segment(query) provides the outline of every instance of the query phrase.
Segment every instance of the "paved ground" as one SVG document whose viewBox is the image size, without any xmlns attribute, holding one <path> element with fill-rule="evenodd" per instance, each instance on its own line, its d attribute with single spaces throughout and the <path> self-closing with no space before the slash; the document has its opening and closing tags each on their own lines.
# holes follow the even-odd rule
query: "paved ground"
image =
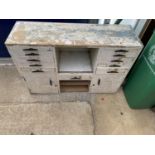
<svg viewBox="0 0 155 155">
<path fill-rule="evenodd" d="M 14 66 L 1 66 L 0 69 L 0 134 L 155 134 L 155 113 L 154 113 L 148 109 L 144 110 L 133 110 L 129 108 L 127 104 L 123 93 L 121 89 L 115 94 L 109 94 L 97 95 L 95 100 L 93 101 L 91 105 L 86 102 L 74 102 L 52 103 L 50 102 L 51 96 L 47 95 L 36 98 L 29 94 L 29 92 L 25 85 L 23 80 L 20 77 Z"/>
<path fill-rule="evenodd" d="M 93 105 L 92 103 L 92 108 L 94 112 L 95 126 L 95 133 L 98 134 L 148 134 L 155 134 L 155 113 L 148 109 L 142 110 L 134 110 L 129 108 L 128 106 L 122 90 L 120 90 L 115 94 L 98 95 L 96 101 Z"/>
</svg>

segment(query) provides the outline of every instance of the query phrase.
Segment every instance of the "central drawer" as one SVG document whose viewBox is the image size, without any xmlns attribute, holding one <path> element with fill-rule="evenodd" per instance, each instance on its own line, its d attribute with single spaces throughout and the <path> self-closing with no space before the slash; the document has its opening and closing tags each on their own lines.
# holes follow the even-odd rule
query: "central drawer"
<svg viewBox="0 0 155 155">
<path fill-rule="evenodd" d="M 92 78 L 93 73 L 59 73 L 58 76 L 59 80 L 91 80 Z"/>
</svg>

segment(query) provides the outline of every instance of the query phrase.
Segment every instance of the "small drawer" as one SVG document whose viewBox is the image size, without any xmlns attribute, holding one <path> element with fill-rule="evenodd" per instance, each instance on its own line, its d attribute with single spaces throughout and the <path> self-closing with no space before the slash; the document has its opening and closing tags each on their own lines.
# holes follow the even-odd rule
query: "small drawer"
<svg viewBox="0 0 155 155">
<path fill-rule="evenodd" d="M 60 73 L 58 74 L 59 78 L 58 76 L 59 80 L 91 80 L 92 76 L 92 73 Z"/>
<path fill-rule="evenodd" d="M 45 68 L 47 69 L 43 68 L 37 67 L 35 68 L 17 68 L 17 69 L 22 76 L 27 77 L 38 78 L 39 80 L 39 78 L 43 79 L 45 77 L 43 76 L 52 77 L 56 77 L 57 75 L 56 73 L 56 69 L 55 68 L 49 69 Z"/>
<path fill-rule="evenodd" d="M 121 58 L 125 57 L 130 58 L 137 57 L 139 54 L 141 50 L 138 48 L 139 49 L 135 48 L 113 48 L 114 53 L 113 51 L 113 57 L 123 57 Z"/>
<path fill-rule="evenodd" d="M 136 57 L 132 57 L 130 58 L 114 58 L 110 61 L 108 66 L 111 67 L 115 66 L 115 67 L 119 66 L 120 67 L 131 68 L 134 63 L 136 59 Z"/>
<path fill-rule="evenodd" d="M 96 72 L 94 73 L 99 74 L 108 74 L 106 73 L 110 74 L 111 73 L 113 75 L 117 73 L 125 74 L 130 70 L 128 68 L 118 67 L 97 67 L 96 70 Z"/>
<path fill-rule="evenodd" d="M 18 45 L 15 45 L 11 46 L 7 46 L 7 50 L 8 49 L 10 54 L 13 56 L 17 57 L 26 56 L 35 56 L 45 54 L 49 52 L 51 53 L 51 54 L 55 52 L 55 48 L 50 46 L 30 46 Z"/>
</svg>

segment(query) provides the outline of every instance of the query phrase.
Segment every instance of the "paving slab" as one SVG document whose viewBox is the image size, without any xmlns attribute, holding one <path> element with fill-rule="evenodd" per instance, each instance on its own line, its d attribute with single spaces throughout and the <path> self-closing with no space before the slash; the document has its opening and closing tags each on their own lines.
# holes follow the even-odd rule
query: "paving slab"
<svg viewBox="0 0 155 155">
<path fill-rule="evenodd" d="M 0 106 L 0 134 L 4 135 L 5 134 L 18 135 L 16 134 L 23 135 L 47 135 L 51 134 L 62 135 L 72 135 L 72 134 L 76 135 L 78 134 L 83 135 L 94 134 L 94 130 L 92 114 L 90 105 L 87 103 L 79 102 L 73 103 L 75 102 L 62 102 L 64 103 L 59 103 L 39 104 L 41 103 L 33 104 L 23 104 Z"/>
<path fill-rule="evenodd" d="M 136 110 L 129 108 L 123 92 L 121 88 L 117 93 L 113 94 L 107 94 L 97 95 L 95 103 L 92 103 L 92 107 L 93 111 L 95 126 L 95 134 L 106 134 L 111 135 L 111 134 L 115 135 L 119 135 L 128 134 L 126 135 L 136 134 L 140 135 L 142 134 L 146 135 L 151 134 L 155 134 L 155 113 L 148 109 L 139 110 L 139 109 Z"/>
</svg>

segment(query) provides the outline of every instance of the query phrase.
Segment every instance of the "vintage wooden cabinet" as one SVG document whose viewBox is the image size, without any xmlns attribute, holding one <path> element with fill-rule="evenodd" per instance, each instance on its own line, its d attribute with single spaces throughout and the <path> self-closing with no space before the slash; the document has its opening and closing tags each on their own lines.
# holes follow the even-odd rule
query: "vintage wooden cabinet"
<svg viewBox="0 0 155 155">
<path fill-rule="evenodd" d="M 75 92 L 102 93 L 113 93 L 118 90 L 142 49 L 142 45 L 138 38 L 135 35 L 131 27 L 123 25 L 107 25 L 85 24 L 54 23 L 28 22 L 16 22 L 16 23 L 6 41 L 6 45 L 20 74 L 24 79 L 31 93 L 38 93 L 45 94 L 52 93 Z"/>
</svg>

